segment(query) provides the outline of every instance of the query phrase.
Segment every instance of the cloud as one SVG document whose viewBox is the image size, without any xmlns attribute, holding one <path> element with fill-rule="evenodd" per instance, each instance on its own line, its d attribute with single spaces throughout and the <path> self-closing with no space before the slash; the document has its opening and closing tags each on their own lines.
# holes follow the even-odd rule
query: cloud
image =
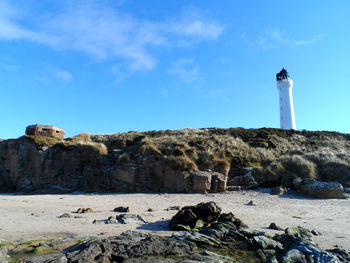
<svg viewBox="0 0 350 263">
<path fill-rule="evenodd" d="M 123 12 L 116 8 L 112 9 L 95 1 L 76 1 L 59 7 L 55 13 L 50 13 L 36 17 L 32 16 L 28 23 L 20 23 L 20 18 L 25 20 L 26 16 L 17 10 L 7 2 L 3 1 L 0 6 L 0 40 L 25 40 L 49 46 L 57 50 L 79 52 L 87 55 L 98 61 L 111 61 L 116 64 L 120 63 L 124 64 L 124 71 L 135 72 L 151 70 L 157 65 L 157 58 L 153 47 L 174 47 L 180 43 L 193 44 L 198 41 L 213 40 L 221 35 L 224 27 L 218 22 L 207 19 L 197 10 L 193 8 L 188 8 L 179 15 L 168 20 L 155 22 L 140 19 L 131 14 Z M 33 7 L 32 13 L 41 12 Z"/>
<path fill-rule="evenodd" d="M 305 40 L 290 38 L 292 37 L 287 37 L 285 33 L 277 29 L 273 29 L 275 30 L 270 30 L 266 32 L 263 36 L 259 37 L 259 39 L 254 43 L 260 46 L 264 49 L 271 49 L 277 47 L 281 45 L 305 46 L 310 45 L 322 39 L 324 35 L 318 35 Z"/>
<path fill-rule="evenodd" d="M 175 75 L 182 81 L 188 83 L 194 82 L 197 80 L 198 76 L 199 68 L 193 61 L 193 59 L 189 58 L 181 58 L 179 59 L 173 63 L 173 66 L 169 72 Z"/>
<path fill-rule="evenodd" d="M 19 69 L 20 68 L 16 65 L 10 64 L 0 64 L 1 67 L 8 71 L 14 71 Z"/>
<path fill-rule="evenodd" d="M 169 24 L 169 28 L 177 34 L 185 36 L 192 38 L 197 38 L 197 40 L 208 39 L 217 39 L 224 29 L 224 27 L 222 24 L 215 21 L 211 21 L 207 19 L 203 16 L 199 10 L 193 7 L 184 8 L 184 9 L 180 18 L 176 20 Z"/>
<path fill-rule="evenodd" d="M 21 14 L 21 13 L 14 8 L 5 1 L 1 1 L 0 4 L 0 39 L 9 40 L 26 40 L 46 44 L 53 44 L 55 40 L 52 36 L 50 36 L 22 27 L 17 20 Z"/>
<path fill-rule="evenodd" d="M 62 81 L 67 83 L 72 81 L 73 77 L 72 76 L 70 72 L 69 74 L 69 72 L 57 69 L 54 69 L 54 73 L 55 77 Z"/>
</svg>

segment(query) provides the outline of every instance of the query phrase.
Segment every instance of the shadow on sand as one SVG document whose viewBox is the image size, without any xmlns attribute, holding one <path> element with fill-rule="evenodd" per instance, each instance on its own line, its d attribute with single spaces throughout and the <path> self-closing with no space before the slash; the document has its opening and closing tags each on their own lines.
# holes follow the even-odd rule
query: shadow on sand
<svg viewBox="0 0 350 263">
<path fill-rule="evenodd" d="M 170 221 L 171 220 L 162 220 L 154 222 L 144 224 L 136 228 L 139 230 L 157 231 L 171 231 L 168 225 Z"/>
</svg>

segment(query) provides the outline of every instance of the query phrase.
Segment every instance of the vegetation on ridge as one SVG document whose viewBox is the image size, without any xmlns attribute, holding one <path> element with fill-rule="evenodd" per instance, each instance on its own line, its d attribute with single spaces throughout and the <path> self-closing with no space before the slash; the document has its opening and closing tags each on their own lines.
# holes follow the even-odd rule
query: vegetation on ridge
<svg viewBox="0 0 350 263">
<path fill-rule="evenodd" d="M 140 163 L 161 167 L 168 167 L 176 171 L 203 170 L 211 170 L 229 174 L 237 168 L 252 167 L 257 170 L 257 177 L 260 182 L 267 185 L 279 185 L 290 186 L 293 179 L 297 177 L 315 179 L 322 181 L 335 181 L 350 184 L 350 135 L 332 132 L 319 132 L 286 130 L 266 128 L 258 129 L 248 129 L 238 128 L 224 129 L 211 128 L 207 129 L 192 129 L 120 133 L 108 135 L 92 135 L 85 133 L 80 134 L 74 137 L 62 140 L 38 136 L 23 136 L 30 140 L 40 149 L 47 147 L 57 147 L 66 151 L 71 150 L 90 153 L 89 160 L 93 160 L 96 155 L 106 156 L 115 160 L 115 164 L 122 167 L 133 166 Z"/>
</svg>

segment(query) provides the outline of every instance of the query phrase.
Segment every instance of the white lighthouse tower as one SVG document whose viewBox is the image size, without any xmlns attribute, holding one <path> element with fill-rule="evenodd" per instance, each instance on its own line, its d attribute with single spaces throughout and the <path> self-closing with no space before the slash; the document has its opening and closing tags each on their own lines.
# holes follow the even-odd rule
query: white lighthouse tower
<svg viewBox="0 0 350 263">
<path fill-rule="evenodd" d="M 296 128 L 295 118 L 294 113 L 294 109 L 292 93 L 293 81 L 289 77 L 289 75 L 287 71 L 283 68 L 277 75 L 276 73 L 277 83 L 277 87 L 279 91 L 279 95 L 280 117 L 280 128 L 283 129 L 291 129 L 295 130 Z"/>
</svg>

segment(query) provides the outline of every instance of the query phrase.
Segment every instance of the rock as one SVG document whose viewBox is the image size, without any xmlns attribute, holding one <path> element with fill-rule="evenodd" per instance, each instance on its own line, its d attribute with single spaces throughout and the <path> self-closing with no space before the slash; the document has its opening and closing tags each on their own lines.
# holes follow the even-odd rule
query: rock
<svg viewBox="0 0 350 263">
<path fill-rule="evenodd" d="M 292 250 L 287 251 L 283 257 L 282 258 L 282 262 L 285 263 L 292 263 L 290 262 L 297 263 L 307 263 L 306 259 L 303 253 L 296 249 L 290 249 Z"/>
<path fill-rule="evenodd" d="M 57 217 L 60 218 L 72 218 L 72 215 L 68 213 L 65 213 L 59 216 Z"/>
<path fill-rule="evenodd" d="M 327 250 L 327 251 L 332 253 L 336 255 L 340 260 L 342 262 L 350 262 L 350 250 L 346 251 L 345 249 L 339 248 L 335 248 L 331 249 Z"/>
<path fill-rule="evenodd" d="M 125 207 L 121 206 L 119 207 L 114 208 L 113 212 L 123 212 L 123 213 L 131 211 L 129 209 L 129 207 Z"/>
<path fill-rule="evenodd" d="M 93 209 L 91 208 L 80 208 L 74 213 L 89 213 L 93 212 Z"/>
<path fill-rule="evenodd" d="M 241 191 L 242 190 L 241 186 L 227 186 L 226 189 L 228 191 Z"/>
<path fill-rule="evenodd" d="M 315 236 L 319 236 L 322 234 L 320 232 L 315 230 L 311 230 L 311 234 L 313 234 Z"/>
<path fill-rule="evenodd" d="M 251 201 L 246 204 L 246 205 L 251 206 L 256 206 L 257 204 L 253 201 L 251 199 Z"/>
<path fill-rule="evenodd" d="M 275 195 L 283 195 L 287 193 L 288 191 L 288 189 L 284 187 L 280 186 L 275 186 L 277 187 L 272 188 L 272 194 Z"/>
<path fill-rule="evenodd" d="M 187 226 L 190 228 L 188 229 L 193 229 L 195 226 L 198 219 L 197 215 L 189 208 L 183 208 L 173 217 L 169 223 L 169 226 L 171 230 L 176 230 L 174 231 L 182 230 L 185 228 L 182 226 Z"/>
<path fill-rule="evenodd" d="M 9 258 L 9 257 L 7 253 L 8 253 L 8 249 L 7 246 L 0 246 L 0 262 L 3 263 L 7 263 Z"/>
<path fill-rule="evenodd" d="M 171 221 L 169 223 L 169 227 L 173 230 L 178 230 L 178 225 L 182 225 L 189 226 L 192 230 L 196 225 L 197 220 L 201 220 L 206 223 L 210 223 L 216 221 L 219 217 L 221 212 L 221 208 L 217 206 L 214 202 L 208 202 L 206 203 L 200 203 L 195 206 L 186 206 L 181 209 L 176 215 L 172 217 Z"/>
<path fill-rule="evenodd" d="M 248 173 L 243 175 L 236 176 L 229 179 L 227 185 L 230 186 L 240 186 L 242 190 L 257 188 L 259 185 L 256 181 L 251 172 Z"/>
<path fill-rule="evenodd" d="M 313 180 L 309 180 L 311 181 L 305 181 L 299 188 L 301 192 L 309 196 L 317 198 L 332 198 L 343 199 L 344 197 L 344 192 L 343 188 L 341 184 L 336 182 L 321 182 Z"/>
<path fill-rule="evenodd" d="M 293 237 L 298 237 L 309 242 L 313 243 L 313 237 L 310 230 L 307 229 L 300 226 L 299 226 L 295 228 L 286 228 L 285 233 L 288 235 L 295 236 Z"/>
<path fill-rule="evenodd" d="M 300 242 L 292 248 L 298 250 L 305 255 L 308 263 L 310 259 L 314 260 L 310 262 L 316 262 L 335 263 L 339 263 L 339 261 L 336 255 L 330 253 L 319 248 L 314 245 L 307 242 Z"/>
<path fill-rule="evenodd" d="M 299 189 L 302 184 L 303 180 L 301 179 L 303 178 L 298 177 L 294 178 L 292 182 L 292 186 L 296 189 Z"/>
<path fill-rule="evenodd" d="M 180 210 L 181 207 L 179 206 L 171 206 L 166 209 L 164 210 L 168 211 L 175 210 Z"/>
<path fill-rule="evenodd" d="M 192 231 L 192 232 L 181 231 L 181 232 L 174 233 L 172 237 L 176 238 L 174 239 L 186 240 L 195 241 L 193 242 L 205 244 L 211 246 L 218 246 L 220 243 L 220 241 L 204 234 L 203 233 L 195 232 Z"/>
<path fill-rule="evenodd" d="M 113 216 L 109 216 L 105 222 L 105 224 L 113 224 L 117 223 L 116 217 L 115 219 Z"/>
<path fill-rule="evenodd" d="M 278 226 L 274 223 L 271 223 L 268 228 L 274 230 L 280 230 L 278 231 L 284 230 L 282 228 Z"/>
<path fill-rule="evenodd" d="M 211 172 L 197 171 L 191 174 L 192 182 L 192 189 L 194 192 L 201 193 L 207 193 L 207 191 L 209 191 L 211 187 L 211 179 L 212 181 Z"/>
<path fill-rule="evenodd" d="M 211 187 L 210 191 L 213 192 L 219 192 L 226 191 L 227 183 L 227 176 L 226 176 L 223 174 L 216 172 L 211 172 Z"/>
<path fill-rule="evenodd" d="M 117 215 L 116 218 L 117 222 L 121 224 L 136 223 L 146 223 L 146 222 L 142 217 L 138 215 L 128 214 L 119 214 L 121 215 Z"/>
<path fill-rule="evenodd" d="M 219 222 L 220 222 L 232 225 L 238 230 L 242 230 L 244 228 L 248 228 L 248 226 L 239 219 L 237 218 L 230 212 L 231 213 L 223 213 L 219 216 L 218 221 Z"/>
<path fill-rule="evenodd" d="M 270 249 L 279 250 L 279 251 L 283 250 L 283 245 L 279 242 L 265 236 L 261 235 L 257 236 L 254 236 L 253 239 L 257 247 L 261 249 Z"/>
<path fill-rule="evenodd" d="M 25 178 L 25 179 L 23 178 L 17 185 L 17 190 L 22 191 L 32 191 L 33 189 L 32 183 L 29 179 Z"/>
<path fill-rule="evenodd" d="M 146 211 L 149 212 L 153 212 L 156 211 L 152 208 L 150 208 Z"/>
</svg>

